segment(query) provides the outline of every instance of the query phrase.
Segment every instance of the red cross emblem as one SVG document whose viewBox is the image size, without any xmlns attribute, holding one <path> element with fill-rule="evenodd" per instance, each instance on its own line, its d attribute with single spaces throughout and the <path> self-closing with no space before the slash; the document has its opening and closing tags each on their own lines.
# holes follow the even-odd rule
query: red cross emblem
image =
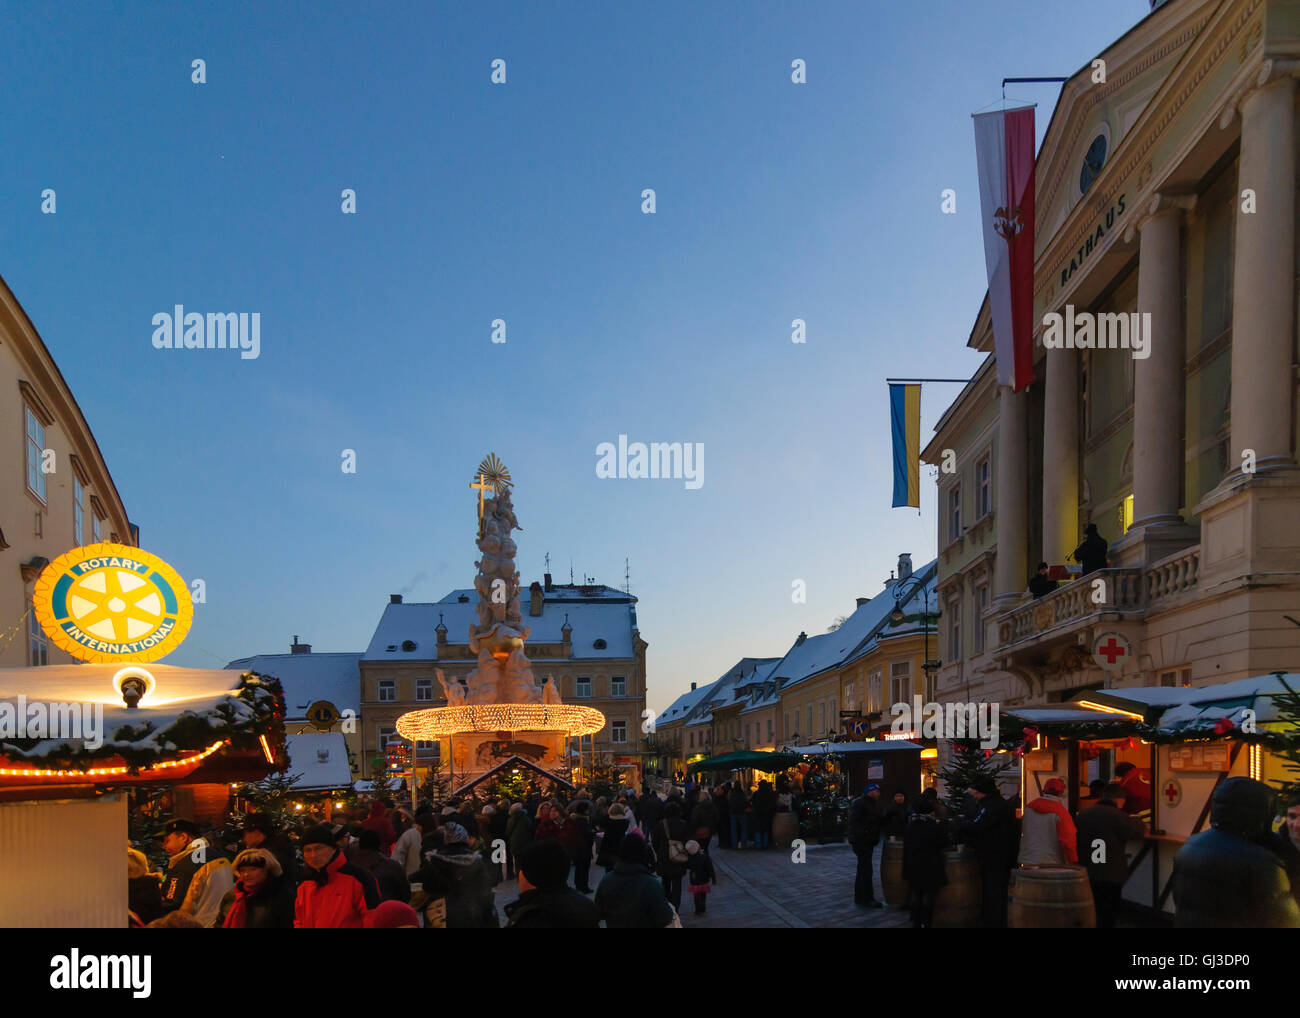
<svg viewBox="0 0 1300 1018">
<path fill-rule="evenodd" d="M 1113 636 L 1099 648 L 1099 653 L 1106 657 L 1108 663 L 1113 665 L 1119 657 L 1123 656 L 1126 652 L 1124 648 L 1116 642 Z"/>
<path fill-rule="evenodd" d="M 1124 663 L 1131 654 L 1131 646 L 1129 642 L 1121 633 L 1101 633 L 1093 644 L 1093 657 L 1096 663 L 1107 670 L 1117 670 L 1123 667 Z"/>
<path fill-rule="evenodd" d="M 1176 780 L 1170 779 L 1163 787 L 1162 792 L 1170 807 L 1176 806 L 1181 800 L 1181 786 Z"/>
</svg>

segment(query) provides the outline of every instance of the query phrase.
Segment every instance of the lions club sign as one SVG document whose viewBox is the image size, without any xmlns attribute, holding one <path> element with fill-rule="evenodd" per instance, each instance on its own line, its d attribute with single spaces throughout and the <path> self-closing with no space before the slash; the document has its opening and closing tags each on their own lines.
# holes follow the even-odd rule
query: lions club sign
<svg viewBox="0 0 1300 1018">
<path fill-rule="evenodd" d="M 39 624 L 55 644 L 72 655 L 88 662 L 155 661 L 181 644 L 192 622 L 193 604 L 187 586 L 172 567 L 154 555 L 126 545 L 104 542 L 76 548 L 53 560 L 38 577 L 34 590 L 34 611 Z"/>
</svg>

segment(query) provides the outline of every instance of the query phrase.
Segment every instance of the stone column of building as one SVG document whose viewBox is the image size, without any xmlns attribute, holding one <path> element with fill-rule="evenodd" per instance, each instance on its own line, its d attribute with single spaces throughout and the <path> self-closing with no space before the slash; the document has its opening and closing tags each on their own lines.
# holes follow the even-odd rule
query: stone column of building
<svg viewBox="0 0 1300 1018">
<path fill-rule="evenodd" d="M 1239 199 L 1236 220 L 1231 371 L 1231 426 L 1230 469 L 1240 471 L 1243 449 L 1254 451 L 1257 471 L 1294 466 L 1290 446 L 1294 335 L 1292 319 L 1295 279 L 1295 79 L 1285 75 L 1251 92 L 1241 104 L 1241 150 L 1238 187 L 1254 192 L 1257 211 L 1244 212 Z M 1265 81 L 1270 70 L 1267 66 L 1260 74 Z"/>
<path fill-rule="evenodd" d="M 1019 599 L 1028 583 L 1026 555 L 1027 527 L 1027 404 L 1025 394 L 1014 394 L 1008 386 L 999 386 L 999 418 L 997 476 L 996 533 L 997 538 L 996 567 L 996 600 L 1004 606 Z"/>
<path fill-rule="evenodd" d="M 1079 542 L 1078 527 L 1079 464 L 1078 459 L 1079 377 L 1079 354 L 1074 349 L 1048 349 L 1046 361 L 1043 462 L 1042 555 L 1051 564 L 1063 564 Z"/>
<path fill-rule="evenodd" d="M 1184 407 L 1184 319 L 1180 240 L 1183 209 L 1157 196 L 1147 217 L 1140 224 L 1140 252 L 1137 306 L 1143 328 L 1149 320 L 1149 355 L 1135 362 L 1133 462 L 1133 528 L 1181 522 Z M 1130 351 L 1111 350 L 1095 356 L 1132 356 Z"/>
</svg>

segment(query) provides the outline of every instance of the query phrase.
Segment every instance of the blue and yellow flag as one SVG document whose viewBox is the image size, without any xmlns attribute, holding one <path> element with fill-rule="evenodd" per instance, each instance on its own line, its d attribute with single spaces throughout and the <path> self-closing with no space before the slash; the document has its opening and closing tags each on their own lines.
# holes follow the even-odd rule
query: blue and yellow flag
<svg viewBox="0 0 1300 1018">
<path fill-rule="evenodd" d="M 890 408 L 893 454 L 893 507 L 906 506 L 919 508 L 920 384 L 890 383 Z"/>
</svg>

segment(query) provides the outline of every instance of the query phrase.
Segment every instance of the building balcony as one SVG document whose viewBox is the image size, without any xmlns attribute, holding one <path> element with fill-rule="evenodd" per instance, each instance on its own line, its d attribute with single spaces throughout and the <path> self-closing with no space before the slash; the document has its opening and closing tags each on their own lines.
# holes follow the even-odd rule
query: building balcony
<svg viewBox="0 0 1300 1018">
<path fill-rule="evenodd" d="M 1143 568 L 1133 567 L 1104 569 L 1071 581 L 1043 598 L 1029 601 L 1012 609 L 997 620 L 998 655 L 1003 658 L 1020 656 L 1022 652 L 1043 652 L 1061 644 L 1078 644 L 1082 633 L 1099 622 L 1141 622 L 1153 614 L 1167 610 L 1195 597 L 1198 590 L 1201 549 L 1199 545 L 1182 549 Z"/>
<path fill-rule="evenodd" d="M 1143 570 L 1135 568 L 1112 568 L 1097 571 L 1067 583 L 1050 594 L 1012 609 L 998 620 L 999 653 L 1004 655 L 1031 648 L 1045 648 L 1059 642 L 1076 643 L 1078 632 L 1104 618 L 1132 620 L 1143 612 L 1145 602 Z"/>
</svg>

